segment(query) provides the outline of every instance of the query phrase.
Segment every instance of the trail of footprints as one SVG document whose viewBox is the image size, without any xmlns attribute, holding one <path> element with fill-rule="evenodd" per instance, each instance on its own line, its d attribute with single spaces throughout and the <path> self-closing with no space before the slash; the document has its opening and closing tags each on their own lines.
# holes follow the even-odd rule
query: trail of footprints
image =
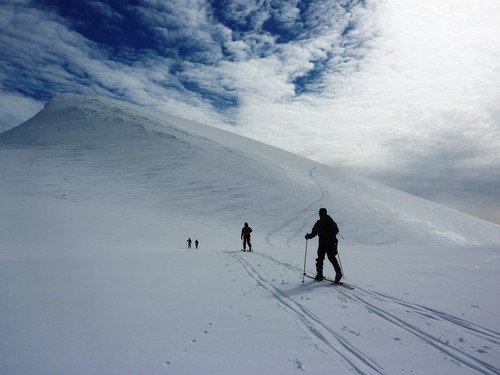
<svg viewBox="0 0 500 375">
<path fill-rule="evenodd" d="M 206 335 L 210 333 L 209 328 L 213 327 L 213 323 L 212 322 L 208 322 L 210 323 L 207 323 L 207 328 L 200 332 L 204 335 Z M 200 339 L 195 337 L 190 340 L 190 344 L 197 344 Z M 164 363 L 165 366 L 171 365 L 173 362 L 172 360 L 166 360 Z M 188 353 L 189 351 L 189 350 L 186 346 L 183 350 L 184 353 Z"/>
<path fill-rule="evenodd" d="M 203 334 L 207 334 L 209 333 L 208 329 L 206 329 L 202 331 Z M 195 343 L 199 340 L 195 338 L 194 337 L 191 341 L 193 343 Z M 208 326 L 212 326 L 214 324 L 212 323 L 208 323 Z"/>
</svg>

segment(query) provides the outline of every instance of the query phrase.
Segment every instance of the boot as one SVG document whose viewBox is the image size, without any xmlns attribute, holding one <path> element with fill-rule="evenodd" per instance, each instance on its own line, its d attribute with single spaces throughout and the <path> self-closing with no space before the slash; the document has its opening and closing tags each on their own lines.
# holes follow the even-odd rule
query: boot
<svg viewBox="0 0 500 375">
<path fill-rule="evenodd" d="M 323 272 L 323 265 L 317 261 L 316 266 L 316 270 L 317 274 L 316 275 L 315 280 L 320 281 L 322 281 L 324 279 Z"/>
</svg>

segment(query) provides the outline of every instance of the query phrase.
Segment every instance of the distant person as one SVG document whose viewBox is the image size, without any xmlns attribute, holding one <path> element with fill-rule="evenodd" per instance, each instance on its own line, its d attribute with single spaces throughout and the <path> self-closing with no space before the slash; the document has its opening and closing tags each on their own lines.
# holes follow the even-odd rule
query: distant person
<svg viewBox="0 0 500 375">
<path fill-rule="evenodd" d="M 343 275 L 342 274 L 341 269 L 336 257 L 337 253 L 338 240 L 337 240 L 336 236 L 339 232 L 338 226 L 335 222 L 327 213 L 327 208 L 320 208 L 319 213 L 320 218 L 313 227 L 311 233 L 306 233 L 305 238 L 306 240 L 311 239 L 318 235 L 319 238 L 318 243 L 318 257 L 316 260 L 316 266 L 317 274 L 315 278 L 317 280 L 323 280 L 323 265 L 326 254 L 329 260 L 332 264 L 336 273 L 335 279 L 335 283 L 339 283 Z"/>
<path fill-rule="evenodd" d="M 187 244 L 188 249 L 192 249 L 191 248 L 192 241 L 189 237 L 187 241 L 186 240 Z"/>
<path fill-rule="evenodd" d="M 250 228 L 247 222 L 245 222 L 241 232 L 241 238 L 243 241 L 243 251 L 246 251 L 246 246 L 248 243 L 249 251 L 252 251 L 252 246 L 250 240 L 251 236 L 250 234 L 252 231 L 251 226 Z"/>
<path fill-rule="evenodd" d="M 195 248 L 198 249 L 199 242 L 196 238 L 195 243 Z"/>
</svg>

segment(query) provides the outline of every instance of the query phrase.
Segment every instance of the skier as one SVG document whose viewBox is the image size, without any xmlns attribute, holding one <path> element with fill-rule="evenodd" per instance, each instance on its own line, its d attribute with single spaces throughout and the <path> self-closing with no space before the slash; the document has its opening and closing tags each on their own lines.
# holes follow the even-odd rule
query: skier
<svg viewBox="0 0 500 375">
<path fill-rule="evenodd" d="M 186 240 L 188 248 L 189 249 L 191 249 L 191 245 L 192 241 L 189 237 L 187 241 Z"/>
<path fill-rule="evenodd" d="M 336 260 L 338 241 L 336 236 L 339 232 L 338 226 L 335 222 L 327 213 L 327 208 L 320 208 L 319 213 L 320 218 L 313 227 L 311 233 L 306 233 L 305 238 L 306 240 L 311 239 L 318 235 L 319 238 L 318 243 L 318 257 L 316 260 L 316 266 L 317 274 L 315 278 L 317 280 L 323 280 L 323 263 L 326 255 L 327 255 L 335 270 L 336 274 L 335 279 L 335 283 L 339 283 L 343 275 L 337 259 Z"/>
<path fill-rule="evenodd" d="M 199 242 L 196 238 L 195 243 L 195 248 L 198 249 Z"/>
<path fill-rule="evenodd" d="M 250 241 L 250 234 L 252 231 L 247 222 L 245 222 L 241 232 L 241 238 L 243 241 L 243 251 L 246 251 L 246 245 L 248 242 L 249 251 L 252 251 L 252 247 Z"/>
</svg>

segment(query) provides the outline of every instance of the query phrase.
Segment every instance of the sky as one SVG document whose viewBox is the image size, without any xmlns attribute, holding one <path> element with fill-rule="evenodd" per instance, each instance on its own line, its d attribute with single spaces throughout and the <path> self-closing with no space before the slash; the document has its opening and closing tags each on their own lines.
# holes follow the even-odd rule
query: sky
<svg viewBox="0 0 500 375">
<path fill-rule="evenodd" d="M 0 132 L 19 125 L 37 112 L 57 93 L 65 92 L 112 97 L 226 129 L 325 163 L 348 168 L 358 173 L 411 193 L 500 224 L 500 3 L 496 0 L 385 0 L 347 1 L 213 0 L 57 1 L 3 0 L 0 4 Z"/>
</svg>

